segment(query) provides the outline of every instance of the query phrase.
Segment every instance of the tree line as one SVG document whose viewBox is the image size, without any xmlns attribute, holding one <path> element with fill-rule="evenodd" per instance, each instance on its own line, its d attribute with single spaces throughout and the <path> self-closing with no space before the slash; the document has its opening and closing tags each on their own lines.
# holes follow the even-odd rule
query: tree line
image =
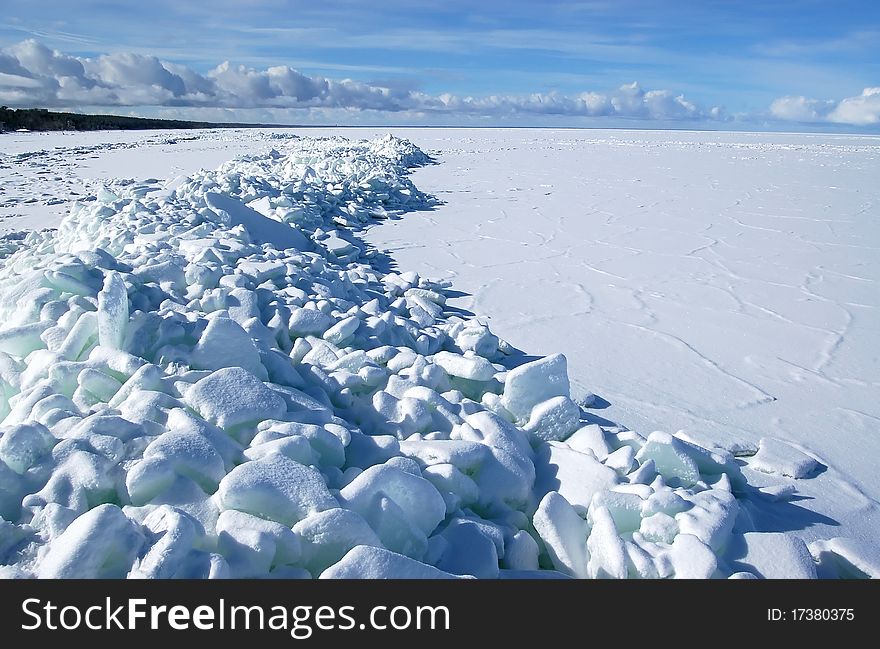
<svg viewBox="0 0 880 649">
<path fill-rule="evenodd" d="M 32 131 L 56 131 L 71 130 L 76 131 L 119 130 L 175 129 L 236 128 L 269 126 L 261 124 L 235 123 L 218 123 L 109 115 L 82 114 L 50 111 L 46 109 L 11 109 L 3 105 L 0 109 L 0 132 L 24 129 Z"/>
</svg>

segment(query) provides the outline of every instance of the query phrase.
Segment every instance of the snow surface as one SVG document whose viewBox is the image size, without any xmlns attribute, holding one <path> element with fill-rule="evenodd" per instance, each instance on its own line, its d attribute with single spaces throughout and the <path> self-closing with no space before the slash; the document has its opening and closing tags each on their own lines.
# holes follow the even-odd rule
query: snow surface
<svg viewBox="0 0 880 649">
<path fill-rule="evenodd" d="M 3 135 L 1 214 L 6 231 L 59 225 L 58 229 L 0 239 L 0 397 L 0 576 L 317 577 L 565 576 L 588 577 L 860 576 L 876 574 L 879 485 L 875 479 L 878 363 L 871 346 L 876 306 L 876 137 L 444 129 L 401 132 L 440 159 L 436 166 L 406 140 L 305 139 L 289 131 Z M 248 154 L 209 172 L 201 170 L 241 153 Z M 454 289 L 421 275 L 455 279 Z M 113 544 L 99 531 L 109 525 L 117 532 Z M 365 234 L 359 228 L 391 217 Z"/>
</svg>

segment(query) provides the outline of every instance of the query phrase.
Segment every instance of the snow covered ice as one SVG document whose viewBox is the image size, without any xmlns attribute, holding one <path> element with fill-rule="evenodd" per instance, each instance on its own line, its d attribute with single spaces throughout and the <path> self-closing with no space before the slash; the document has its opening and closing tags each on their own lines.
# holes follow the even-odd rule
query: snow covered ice
<svg viewBox="0 0 880 649">
<path fill-rule="evenodd" d="M 877 553 L 856 539 L 836 538 L 806 543 L 791 531 L 756 525 L 754 502 L 784 507 L 798 487 L 772 490 L 789 480 L 808 479 L 820 465 L 814 457 L 768 436 L 743 461 L 726 448 L 704 446 L 682 433 L 631 430 L 596 417 L 574 400 L 564 340 L 554 341 L 560 353 L 529 359 L 475 318 L 448 304 L 454 293 L 449 283 L 390 269 L 357 232 L 370 223 L 438 206 L 438 201 L 415 186 L 409 171 L 431 160 L 411 142 L 390 136 L 358 141 L 283 135 L 269 139 L 270 147 L 169 181 L 108 181 L 87 200 L 77 201 L 57 228 L 4 239 L 0 277 L 0 575 L 7 577 L 218 578 L 235 577 L 358 578 L 552 577 L 599 578 L 694 578 L 877 575 Z"/>
</svg>

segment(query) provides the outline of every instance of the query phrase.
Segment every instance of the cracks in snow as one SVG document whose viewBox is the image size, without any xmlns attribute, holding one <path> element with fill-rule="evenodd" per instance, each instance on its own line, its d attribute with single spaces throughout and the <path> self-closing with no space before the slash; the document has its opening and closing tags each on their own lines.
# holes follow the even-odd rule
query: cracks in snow
<svg viewBox="0 0 880 649">
<path fill-rule="evenodd" d="M 566 357 L 525 358 L 479 323 L 447 308 L 448 286 L 410 273 L 379 270 L 379 255 L 346 230 L 431 205 L 406 177 L 406 168 L 426 161 L 416 147 L 389 137 L 367 143 L 303 139 L 278 143 L 281 150 L 242 158 L 171 185 L 110 183 L 53 233 L 34 233 L 13 245 L 0 276 L 0 304 L 8 316 L 0 328 L 4 420 L 0 438 L 1 538 L 0 572 L 8 576 L 288 576 L 438 576 L 438 568 L 453 574 L 529 576 L 548 568 L 571 576 L 726 577 L 743 564 L 762 575 L 761 553 L 731 554 L 748 529 L 749 513 L 759 498 L 729 451 L 696 445 L 683 434 L 639 434 L 583 411 L 571 400 Z M 450 238 L 443 251 L 478 272 L 520 265 L 549 269 L 544 293 L 575 296 L 562 304 L 567 317 L 596 319 L 666 343 L 750 397 L 735 404 L 741 411 L 774 399 L 682 336 L 660 331 L 672 291 L 627 286 L 628 271 L 618 275 L 578 260 L 572 246 L 525 260 L 474 263 Z M 616 279 L 652 326 L 628 322 L 602 310 L 605 287 L 566 276 L 568 264 Z M 641 255 L 702 261 L 718 255 L 718 239 L 685 254 L 616 245 L 603 237 L 585 242 Z M 762 468 L 782 480 L 802 451 L 766 444 Z M 280 251 L 271 244 L 280 220 L 307 236 L 307 243 Z M 548 235 L 532 227 L 523 231 L 538 250 L 568 236 L 562 215 Z M 513 218 L 503 209 L 499 218 L 473 227 L 477 241 L 523 243 L 485 233 L 484 225 L 512 226 Z M 803 542 L 791 537 L 799 571 L 812 576 L 817 569 Z M 471 300 L 479 305 L 494 287 L 508 288 L 501 277 L 486 278 Z M 611 235 L 638 238 L 648 229 L 632 225 Z M 620 218 L 629 221 L 658 201 L 636 200 L 639 209 Z M 526 319 L 529 297 L 515 296 Z M 179 539 L 170 554 L 159 538 Z M 99 564 L 111 541 L 113 562 Z M 769 542 L 768 536 L 752 534 L 751 543 Z"/>
</svg>

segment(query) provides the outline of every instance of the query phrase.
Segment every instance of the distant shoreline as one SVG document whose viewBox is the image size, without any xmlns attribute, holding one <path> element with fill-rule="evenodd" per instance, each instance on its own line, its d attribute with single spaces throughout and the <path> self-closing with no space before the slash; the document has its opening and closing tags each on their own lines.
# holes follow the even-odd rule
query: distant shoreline
<svg viewBox="0 0 880 649">
<path fill-rule="evenodd" d="M 23 131 L 88 131 L 111 130 L 200 129 L 229 128 L 300 128 L 297 125 L 247 123 L 221 123 L 134 117 L 128 116 L 56 112 L 45 109 L 12 109 L 0 106 L 0 133 Z"/>
<path fill-rule="evenodd" d="M 880 138 L 880 132 L 858 131 L 849 130 L 846 125 L 829 126 L 819 129 L 804 128 L 800 130 L 781 128 L 753 129 L 744 124 L 740 129 L 732 126 L 712 128 L 687 122 L 675 125 L 646 127 L 638 125 L 584 125 L 504 124 L 476 125 L 466 124 L 370 124 L 284 124 L 195 121 L 98 114 L 87 114 L 49 111 L 48 109 L 30 108 L 11 109 L 0 105 L 0 135 L 19 131 L 48 132 L 69 131 L 78 132 L 135 130 L 242 129 L 368 129 L 444 129 L 479 130 L 489 129 L 591 131 L 692 132 L 791 135 L 823 135 Z"/>
</svg>

